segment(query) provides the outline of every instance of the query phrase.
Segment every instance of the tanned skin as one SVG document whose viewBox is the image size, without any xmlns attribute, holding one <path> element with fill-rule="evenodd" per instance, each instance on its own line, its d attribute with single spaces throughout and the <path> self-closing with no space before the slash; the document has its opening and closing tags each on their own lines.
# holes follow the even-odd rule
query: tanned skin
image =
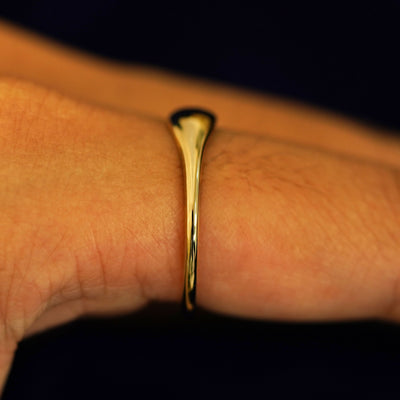
<svg viewBox="0 0 400 400">
<path fill-rule="evenodd" d="M 373 318 L 400 321 L 400 143 L 383 130 L 303 105 L 214 82 L 196 79 L 144 66 L 122 66 L 68 49 L 2 22 L 0 30 L 0 383 L 4 386 L 17 343 L 27 336 L 84 315 L 125 313 L 140 309 L 153 300 L 180 301 L 183 288 L 184 203 L 182 169 L 178 151 L 165 122 L 169 113 L 182 106 L 204 107 L 218 114 L 218 127 L 208 141 L 202 165 L 197 300 L 198 306 L 225 315 L 274 320 L 311 321 Z"/>
</svg>

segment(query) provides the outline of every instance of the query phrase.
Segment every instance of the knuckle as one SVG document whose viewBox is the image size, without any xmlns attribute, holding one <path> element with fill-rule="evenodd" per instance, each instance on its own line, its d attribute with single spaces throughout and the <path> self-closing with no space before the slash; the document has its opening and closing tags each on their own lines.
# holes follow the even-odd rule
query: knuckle
<svg viewBox="0 0 400 400">
<path fill-rule="evenodd" d="M 5 337 L 19 341 L 32 324 L 46 309 L 53 295 L 59 291 L 65 274 L 65 267 L 68 262 L 67 254 L 68 246 L 64 235 L 59 228 L 45 225 L 39 223 L 39 227 L 21 227 L 8 234 L 8 245 L 1 250 L 1 258 L 0 315 L 5 331 Z"/>
</svg>

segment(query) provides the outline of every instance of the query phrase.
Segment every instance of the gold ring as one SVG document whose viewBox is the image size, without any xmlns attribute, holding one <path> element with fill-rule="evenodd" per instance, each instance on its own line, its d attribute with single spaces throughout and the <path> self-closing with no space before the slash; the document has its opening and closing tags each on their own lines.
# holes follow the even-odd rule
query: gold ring
<svg viewBox="0 0 400 400">
<path fill-rule="evenodd" d="M 191 313 L 195 308 L 197 270 L 198 232 L 199 224 L 199 195 L 200 173 L 201 162 L 206 141 L 213 129 L 217 118 L 210 112 L 199 109 L 182 109 L 173 113 L 170 117 L 170 128 L 171 128 L 180 151 L 184 171 L 186 195 L 186 229 L 185 262 L 183 302 L 183 310 L 185 314 Z"/>
</svg>

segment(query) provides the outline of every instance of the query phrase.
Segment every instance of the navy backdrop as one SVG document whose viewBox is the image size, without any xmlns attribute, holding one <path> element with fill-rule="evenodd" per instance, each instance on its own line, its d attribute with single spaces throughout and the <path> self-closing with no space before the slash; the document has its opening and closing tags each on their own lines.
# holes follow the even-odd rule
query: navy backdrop
<svg viewBox="0 0 400 400">
<path fill-rule="evenodd" d="M 49 0 L 23 1 L 0 1 L 0 16 L 74 46 L 122 61 L 147 63 L 290 97 L 349 115 L 373 124 L 400 129 L 399 97 L 399 75 L 400 1 L 367 2 L 288 2 L 222 1 L 176 2 L 89 0 L 85 1 Z M 203 398 L 218 395 L 222 397 L 313 397 L 400 398 L 400 328 L 394 325 L 372 322 L 333 324 L 286 324 L 225 318 L 200 311 L 197 320 L 185 321 L 180 317 L 178 305 L 154 304 L 145 310 L 127 317 L 102 320 L 82 320 L 29 339 L 20 345 L 4 399 L 136 398 L 165 396 Z M 209 58 L 198 58 L 198 47 L 208 48 Z M 179 57 L 182 47 L 188 52 L 185 60 Z"/>
</svg>

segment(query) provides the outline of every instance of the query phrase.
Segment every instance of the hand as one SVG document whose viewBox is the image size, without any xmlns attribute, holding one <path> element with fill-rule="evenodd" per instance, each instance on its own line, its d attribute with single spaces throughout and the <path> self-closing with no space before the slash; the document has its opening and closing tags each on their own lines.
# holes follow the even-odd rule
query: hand
<svg viewBox="0 0 400 400">
<path fill-rule="evenodd" d="M 151 117 L 81 102 L 44 87 L 5 77 L 0 84 L 0 118 L 1 162 L 0 201 L 1 269 L 0 300 L 2 323 L 0 367 L 4 381 L 16 343 L 27 335 L 85 314 L 134 311 L 154 299 L 180 301 L 183 275 L 183 177 L 177 149 L 164 121 Z M 385 153 L 393 155 L 400 151 L 399 144 L 388 146 L 383 139 L 366 138 L 361 153 L 351 155 L 283 141 L 265 135 L 219 128 L 209 139 L 203 161 L 201 195 L 198 279 L 198 305 L 220 313 L 256 318 L 311 320 L 357 318 L 399 318 L 397 284 L 399 280 L 400 180 L 394 156 L 385 164 Z M 377 157 L 367 159 L 367 150 L 374 142 L 379 150 Z M 349 142 L 355 138 L 349 130 Z"/>
</svg>

